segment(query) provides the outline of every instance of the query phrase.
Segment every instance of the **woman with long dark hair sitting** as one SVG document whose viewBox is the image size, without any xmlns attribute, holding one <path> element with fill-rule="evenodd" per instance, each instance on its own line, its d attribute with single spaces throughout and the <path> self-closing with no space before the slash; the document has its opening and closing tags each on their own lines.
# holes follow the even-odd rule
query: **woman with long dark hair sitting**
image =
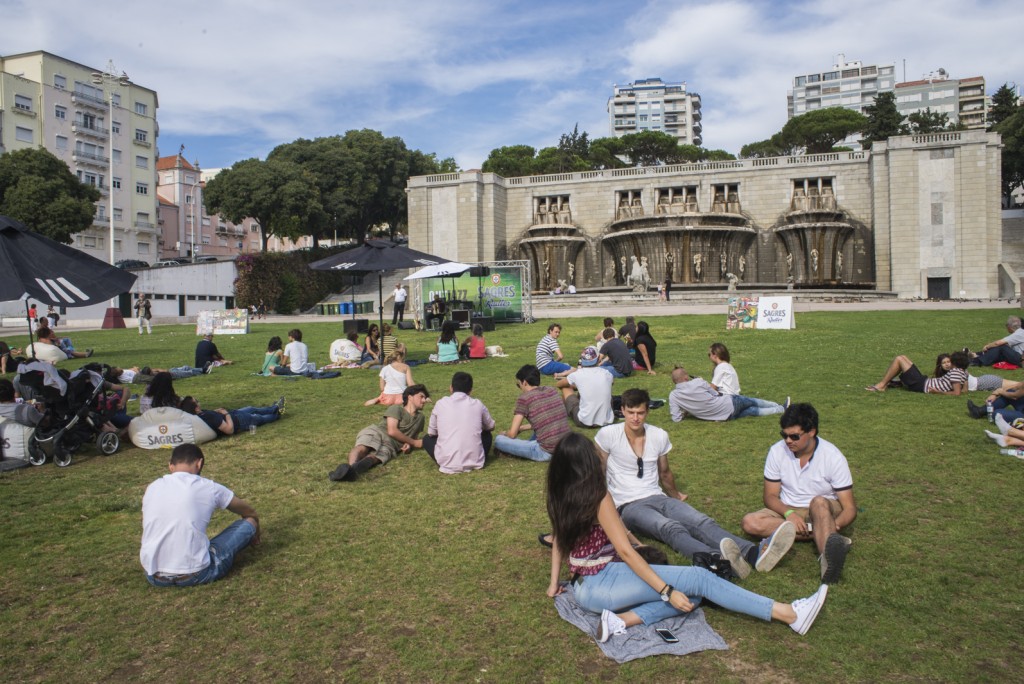
<svg viewBox="0 0 1024 684">
<path fill-rule="evenodd" d="M 551 576 L 547 594 L 553 598 L 565 589 L 559 580 L 563 560 L 568 560 L 576 601 L 585 609 L 602 615 L 597 640 L 604 643 L 612 634 L 621 634 L 634 625 L 651 624 L 692 610 L 702 596 L 722 608 L 770 621 L 784 622 L 801 635 L 808 631 L 825 601 L 828 586 L 822 585 L 811 597 L 784 604 L 743 589 L 704 569 L 690 566 L 648 565 L 633 547 L 636 541 L 624 526 L 607 491 L 605 473 L 595 447 L 588 438 L 578 433 L 571 433 L 560 441 L 549 464 L 547 484 L 547 507 L 553 530 Z"/>
</svg>

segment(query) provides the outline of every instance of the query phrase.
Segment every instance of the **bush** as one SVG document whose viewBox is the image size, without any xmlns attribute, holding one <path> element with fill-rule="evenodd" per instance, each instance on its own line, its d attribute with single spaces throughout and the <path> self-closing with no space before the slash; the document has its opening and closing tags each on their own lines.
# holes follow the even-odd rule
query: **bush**
<svg viewBox="0 0 1024 684">
<path fill-rule="evenodd" d="M 304 311 L 312 307 L 330 294 L 341 291 L 350 284 L 352 276 L 328 271 L 316 271 L 309 268 L 310 263 L 343 250 L 339 249 L 314 249 L 281 253 L 262 253 L 240 255 L 236 261 L 238 276 L 235 282 L 236 303 L 240 307 L 247 307 L 263 301 L 280 313 L 292 313 L 296 309 Z"/>
</svg>

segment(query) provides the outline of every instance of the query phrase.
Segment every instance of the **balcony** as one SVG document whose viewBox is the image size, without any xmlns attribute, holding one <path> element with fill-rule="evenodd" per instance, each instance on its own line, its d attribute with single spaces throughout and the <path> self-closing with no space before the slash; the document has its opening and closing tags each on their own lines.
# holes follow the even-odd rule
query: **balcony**
<svg viewBox="0 0 1024 684">
<path fill-rule="evenodd" d="M 109 158 L 101 155 L 80 151 L 74 151 L 72 154 L 73 161 L 82 164 L 103 168 L 105 169 L 109 163 Z"/>
<path fill-rule="evenodd" d="M 146 148 L 151 148 L 152 144 L 145 140 L 141 140 L 136 138 L 132 140 L 134 144 Z"/>
<path fill-rule="evenodd" d="M 104 140 L 108 139 L 108 132 L 105 130 L 95 126 L 81 122 L 74 122 L 72 125 L 72 131 L 77 134 Z"/>
<path fill-rule="evenodd" d="M 77 91 L 72 91 L 72 102 L 76 104 L 85 106 L 102 111 L 106 111 L 108 108 L 108 103 L 103 98 L 99 98 Z"/>
<path fill-rule="evenodd" d="M 147 221 L 136 220 L 134 223 L 134 227 L 139 230 L 146 231 L 153 231 L 157 228 L 154 223 Z"/>
</svg>

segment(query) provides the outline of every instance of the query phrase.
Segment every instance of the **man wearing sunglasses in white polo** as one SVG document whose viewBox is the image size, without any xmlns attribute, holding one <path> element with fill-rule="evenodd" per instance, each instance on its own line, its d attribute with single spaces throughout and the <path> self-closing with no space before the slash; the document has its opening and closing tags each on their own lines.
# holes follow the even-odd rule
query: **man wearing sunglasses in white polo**
<svg viewBox="0 0 1024 684">
<path fill-rule="evenodd" d="M 781 525 L 789 523 L 795 526 L 797 540 L 814 541 L 818 550 L 822 583 L 831 584 L 839 580 L 852 540 L 839 533 L 854 521 L 857 514 L 852 477 L 846 458 L 836 446 L 818 436 L 818 413 L 811 404 L 793 404 L 787 408 L 780 418 L 782 440 L 773 445 L 768 452 L 764 473 L 764 509 L 743 516 L 742 527 L 747 534 L 758 536 L 770 535 Z"/>
</svg>

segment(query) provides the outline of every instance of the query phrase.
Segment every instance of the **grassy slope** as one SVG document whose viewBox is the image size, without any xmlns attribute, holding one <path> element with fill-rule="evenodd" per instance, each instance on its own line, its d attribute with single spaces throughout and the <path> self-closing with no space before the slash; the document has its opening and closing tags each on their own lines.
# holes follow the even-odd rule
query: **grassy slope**
<svg viewBox="0 0 1024 684">
<path fill-rule="evenodd" d="M 650 318 L 663 370 L 678 361 L 710 377 L 705 348 L 718 339 L 729 345 L 746 395 L 813 402 L 821 414 L 821 434 L 843 448 L 851 463 L 861 513 L 851 533 L 855 543 L 842 583 L 834 588 L 821 618 L 807 637 L 710 608 L 708 621 L 730 642 L 731 650 L 613 665 L 584 634 L 558 618 L 544 592 L 549 562 L 533 536 L 547 527 L 543 501 L 544 465 L 503 459 L 475 474 L 442 477 L 421 452 L 399 459 L 353 484 L 332 484 L 325 474 L 345 457 L 358 430 L 381 413 L 360 403 L 377 392 L 375 372 L 345 370 L 341 379 L 321 381 L 252 378 L 267 338 L 287 333 L 287 325 L 258 324 L 253 335 L 217 340 L 224 354 L 246 362 L 177 384 L 180 394 L 196 394 L 207 407 L 264 404 L 286 394 L 289 412 L 281 422 L 208 445 L 206 475 L 226 484 L 257 507 L 265 523 L 264 545 L 245 553 L 227 581 L 186 591 L 156 590 L 145 583 L 137 560 L 144 486 L 164 472 L 167 452 L 125 448 L 110 458 L 89 449 L 69 468 L 31 468 L 0 476 L 3 528 L 0 534 L 0 667 L 10 680 L 390 680 L 571 681 L 583 675 L 608 679 L 931 680 L 1015 680 L 1024 664 L 1018 643 L 1024 620 L 1019 582 L 1021 523 L 1015 515 L 1024 463 L 1000 455 L 964 411 L 963 400 L 896 391 L 877 396 L 863 391 L 895 353 L 908 353 L 928 373 L 936 352 L 987 341 L 1000 333 L 1004 313 L 980 311 L 801 314 L 796 331 L 724 331 L 724 315 Z M 777 436 L 778 421 L 767 417 L 726 424 L 670 423 L 667 408 L 652 412 L 651 422 L 669 430 L 675 447 L 669 461 L 692 503 L 735 530 L 743 513 L 759 507 L 764 453 Z M 511 355 L 470 365 L 481 397 L 504 430 L 517 392 L 511 377 L 521 364 L 531 362 L 545 323 L 501 328 L 487 337 Z M 76 346 L 98 348 L 97 361 L 174 366 L 190 360 L 195 337 L 187 327 L 162 327 L 142 339 L 133 330 L 75 333 Z M 751 576 L 745 587 L 784 600 L 806 595 L 817 586 L 817 567 L 811 547 L 800 545 L 771 574 Z M 560 341 L 570 356 L 593 338 L 598 319 L 569 320 Z M 322 363 L 338 324 L 303 325 L 314 359 Z M 451 367 L 420 366 L 413 372 L 438 398 L 446 394 Z M 615 383 L 648 387 L 655 397 L 667 397 L 670 381 L 663 373 Z M 433 337 L 409 331 L 402 335 L 415 354 L 426 355 Z M 218 530 L 233 517 L 224 512 L 210 526 Z"/>
</svg>

